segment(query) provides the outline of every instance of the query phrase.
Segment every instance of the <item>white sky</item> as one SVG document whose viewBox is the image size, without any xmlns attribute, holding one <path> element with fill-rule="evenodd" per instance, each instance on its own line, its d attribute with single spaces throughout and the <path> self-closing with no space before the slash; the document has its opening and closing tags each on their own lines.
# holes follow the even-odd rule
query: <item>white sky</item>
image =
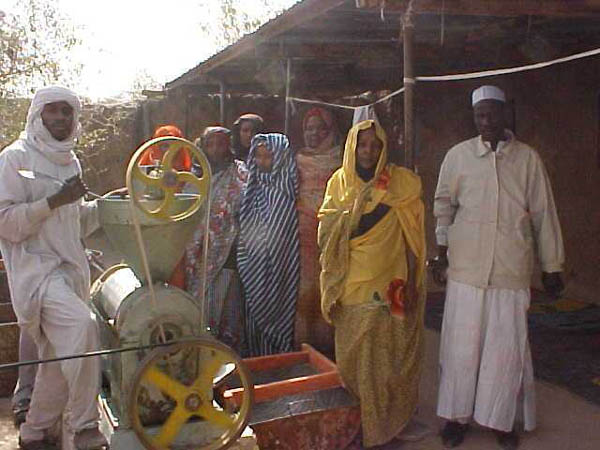
<svg viewBox="0 0 600 450">
<path fill-rule="evenodd" d="M 105 0 L 101 1 L 85 0 L 46 0 L 56 2 L 57 6 L 72 19 L 73 23 L 82 29 L 83 45 L 65 57 L 65 64 L 81 62 L 83 66 L 78 92 L 94 98 L 111 96 L 130 89 L 138 74 L 146 73 L 161 83 L 172 80 L 216 52 L 211 40 L 204 37 L 200 24 L 205 16 L 218 9 L 221 0 L 208 0 L 209 8 L 200 8 L 201 0 Z M 259 0 L 244 0 L 243 4 L 251 15 L 261 15 L 263 7 Z M 269 0 L 274 9 L 287 8 L 298 0 Z M 0 8 L 8 12 L 17 0 L 0 0 Z"/>
</svg>

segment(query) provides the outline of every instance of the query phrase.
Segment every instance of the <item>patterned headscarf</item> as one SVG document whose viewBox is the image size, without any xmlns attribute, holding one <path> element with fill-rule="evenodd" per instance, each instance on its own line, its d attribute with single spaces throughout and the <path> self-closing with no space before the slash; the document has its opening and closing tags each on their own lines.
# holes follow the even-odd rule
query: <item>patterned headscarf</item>
<svg viewBox="0 0 600 450">
<path fill-rule="evenodd" d="M 79 122 L 79 118 L 81 110 L 81 104 L 79 99 L 74 92 L 66 88 L 58 86 L 49 86 L 37 90 L 35 93 L 28 111 L 26 129 L 21 133 L 20 138 L 27 142 L 31 146 L 37 149 L 51 161 L 60 165 L 68 165 L 75 159 L 75 155 L 73 151 L 76 140 L 81 133 L 81 126 Z M 67 102 L 73 109 L 73 129 L 69 137 L 63 141 L 59 141 L 54 138 L 42 122 L 41 114 L 45 105 L 62 101 Z"/>
<path fill-rule="evenodd" d="M 253 138 L 248 160 L 249 179 L 243 194 L 240 212 L 240 234 L 238 250 L 238 267 L 246 295 L 246 316 L 250 353 L 256 355 L 284 352 L 292 350 L 296 301 L 299 281 L 299 254 L 298 223 L 296 207 L 296 195 L 298 184 L 296 162 L 287 137 L 281 134 L 258 134 Z M 257 166 L 255 156 L 256 149 L 260 143 L 265 143 L 273 155 L 272 172 L 261 172 Z"/>
<path fill-rule="evenodd" d="M 312 117 L 317 117 L 321 118 L 326 125 L 326 126 L 329 131 L 333 127 L 334 123 L 333 115 L 328 111 L 322 108 L 318 107 L 313 107 L 307 111 L 304 117 L 302 127 L 305 131 L 307 124 L 308 120 Z"/>
<path fill-rule="evenodd" d="M 320 107 L 313 107 L 306 112 L 302 122 L 302 131 L 305 133 L 308 122 L 311 117 L 317 117 L 322 120 L 328 133 L 319 144 L 317 148 L 313 149 L 309 148 L 307 143 L 305 141 L 305 148 L 300 152 L 307 154 L 322 153 L 330 151 L 334 153 L 337 157 L 339 150 L 337 145 L 338 131 L 336 128 L 334 118 L 331 112 Z"/>
</svg>

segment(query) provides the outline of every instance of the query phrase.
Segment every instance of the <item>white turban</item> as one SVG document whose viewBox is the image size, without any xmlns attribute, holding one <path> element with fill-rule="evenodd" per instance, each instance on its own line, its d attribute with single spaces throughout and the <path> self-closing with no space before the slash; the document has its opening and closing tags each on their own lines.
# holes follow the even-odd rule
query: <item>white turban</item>
<svg viewBox="0 0 600 450">
<path fill-rule="evenodd" d="M 81 126 L 79 122 L 81 107 L 80 100 L 74 92 L 66 88 L 58 86 L 51 86 L 38 89 L 35 93 L 28 111 L 27 120 L 25 131 L 21 133 L 20 138 L 24 140 L 30 145 L 42 152 L 48 159 L 57 164 L 64 165 L 68 165 L 73 161 L 75 156 L 73 150 L 75 143 L 81 132 Z M 54 138 L 42 122 L 41 113 L 45 105 L 62 101 L 67 102 L 73 109 L 73 128 L 70 136 L 63 141 L 59 141 Z"/>
<path fill-rule="evenodd" d="M 480 87 L 473 91 L 472 96 L 472 105 L 475 106 L 479 102 L 483 100 L 488 100 L 488 99 L 500 101 L 504 103 L 506 102 L 506 98 L 504 92 L 499 88 L 495 86 L 489 85 L 485 85 Z"/>
</svg>

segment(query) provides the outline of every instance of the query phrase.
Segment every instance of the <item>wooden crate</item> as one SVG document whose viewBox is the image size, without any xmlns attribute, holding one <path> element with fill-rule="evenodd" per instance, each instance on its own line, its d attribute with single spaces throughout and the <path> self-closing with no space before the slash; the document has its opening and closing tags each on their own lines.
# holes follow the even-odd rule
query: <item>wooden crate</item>
<svg viewBox="0 0 600 450">
<path fill-rule="evenodd" d="M 343 388 L 337 367 L 333 362 L 309 345 L 303 344 L 302 351 L 255 358 L 250 358 L 243 360 L 251 373 L 255 385 L 254 392 L 254 404 L 249 425 L 255 430 L 260 450 L 325 450 L 346 448 L 355 438 L 360 428 L 360 410 L 358 400 Z M 227 380 L 228 385 L 221 388 L 221 393 L 225 403 L 232 407 L 239 405 L 243 394 L 243 389 L 239 387 L 238 380 Z"/>
</svg>

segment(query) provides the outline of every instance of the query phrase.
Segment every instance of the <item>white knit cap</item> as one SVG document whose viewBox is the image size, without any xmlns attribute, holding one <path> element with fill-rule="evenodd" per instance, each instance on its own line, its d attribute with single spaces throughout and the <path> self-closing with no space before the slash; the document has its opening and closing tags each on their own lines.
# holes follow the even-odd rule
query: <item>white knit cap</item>
<svg viewBox="0 0 600 450">
<path fill-rule="evenodd" d="M 475 106 L 479 101 L 490 99 L 499 101 L 506 102 L 506 98 L 504 92 L 499 88 L 495 86 L 489 85 L 485 85 L 480 87 L 473 91 L 472 96 L 472 105 Z"/>
</svg>

